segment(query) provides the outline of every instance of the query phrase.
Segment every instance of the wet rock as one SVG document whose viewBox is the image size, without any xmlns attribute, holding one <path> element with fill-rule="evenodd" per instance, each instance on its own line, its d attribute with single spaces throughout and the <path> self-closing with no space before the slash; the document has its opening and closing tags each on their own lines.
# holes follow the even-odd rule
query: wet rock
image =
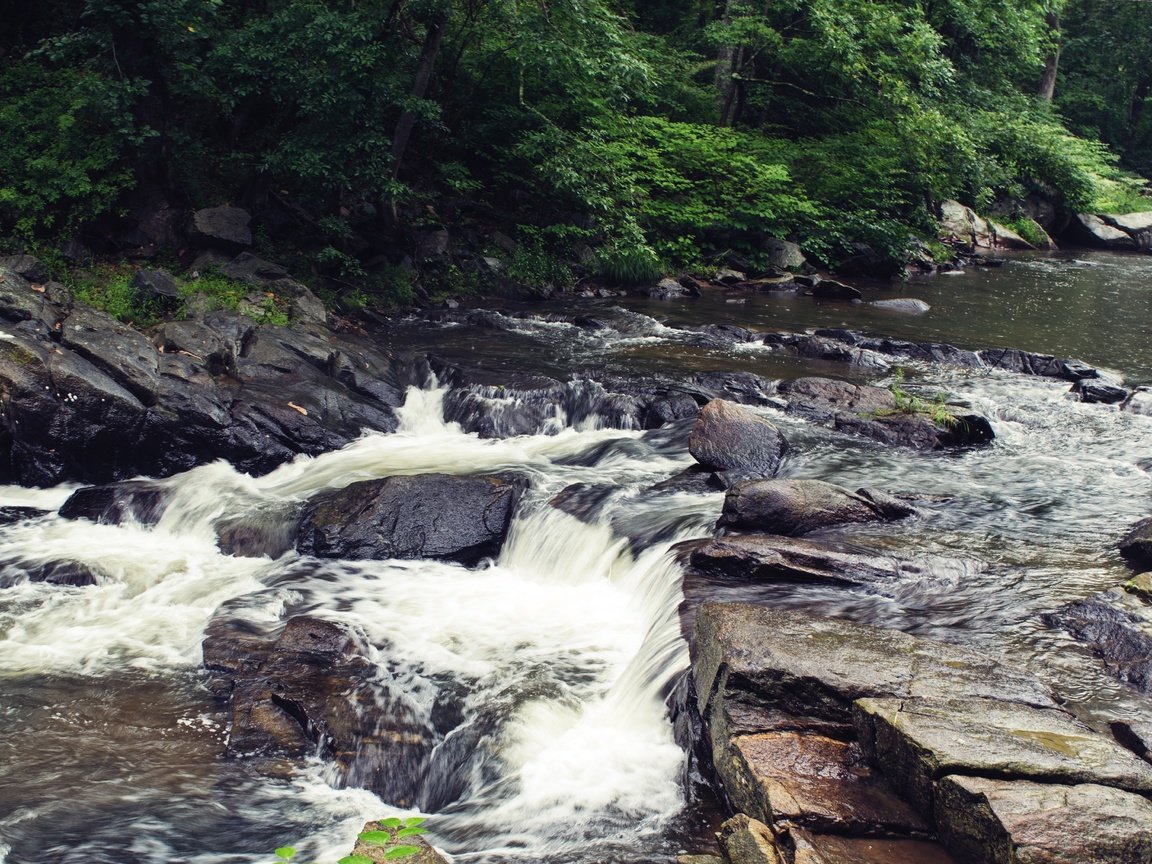
<svg viewBox="0 0 1152 864">
<path fill-rule="evenodd" d="M 341 559 L 444 558 L 471 565 L 499 553 L 524 485 L 518 475 L 506 474 L 459 477 L 439 473 L 358 482 L 341 489 L 323 493 L 310 500 L 298 528 L 297 550 L 302 554 Z"/>
<path fill-rule="evenodd" d="M 700 389 L 696 393 L 703 405 L 712 399 L 720 399 L 747 405 L 771 405 L 776 388 L 775 382 L 749 372 L 715 372 L 697 373 L 691 377 L 690 382 Z"/>
<path fill-rule="evenodd" d="M 1042 862 L 1046 864 L 1086 864 L 1093 861 L 1114 864 L 1140 864 L 1152 860 L 1152 803 L 1142 797 L 1095 784 L 1063 785 L 949 775 L 938 783 L 936 816 L 942 839 L 964 861 L 973 864 L 1011 864 L 1015 862 Z"/>
<path fill-rule="evenodd" d="M 418 851 L 400 859 L 411 864 L 449 864 L 448 860 L 438 853 L 423 837 L 410 835 L 397 837 L 398 827 L 391 827 L 383 821 L 373 821 L 365 824 L 352 852 L 353 856 L 362 856 L 375 864 L 396 860 L 396 856 L 388 854 L 390 850 L 402 846 L 415 846 Z M 381 832 L 392 835 L 388 843 L 373 843 L 360 839 L 365 834 L 374 834 Z"/>
<path fill-rule="evenodd" d="M 1118 546 L 1120 553 L 1131 566 L 1141 570 L 1152 569 L 1152 517 L 1148 517 L 1135 524 L 1120 542 Z"/>
<path fill-rule="evenodd" d="M 1124 388 L 1100 381 L 1091 379 L 1083 379 L 1076 382 L 1072 387 L 1069 392 L 1077 395 L 1082 402 L 1087 403 L 1114 404 L 1122 403 L 1128 398 L 1129 394 Z"/>
<path fill-rule="evenodd" d="M 857 301 L 862 299 L 862 294 L 858 289 L 837 281 L 825 279 L 820 279 L 813 284 L 811 288 L 812 296 L 819 300 L 836 301 Z"/>
<path fill-rule="evenodd" d="M 1121 405 L 1121 410 L 1134 414 L 1141 415 L 1152 415 L 1152 388 L 1144 387 L 1136 387 Z"/>
<path fill-rule="evenodd" d="M 736 285 L 746 280 L 746 273 L 729 268 L 719 268 L 712 278 L 716 282 L 725 285 Z"/>
<path fill-rule="evenodd" d="M 279 632 L 218 614 L 206 630 L 203 646 L 205 667 L 218 675 L 216 690 L 230 700 L 231 715 L 228 751 L 233 756 L 284 755 L 297 757 L 318 754 L 335 761 L 347 775 L 349 784 L 369 788 L 398 807 L 415 805 L 434 742 L 433 733 L 409 700 L 391 687 L 386 673 L 369 660 L 365 636 L 344 623 L 308 616 L 292 616 Z"/>
<path fill-rule="evenodd" d="M 1119 720 L 1109 723 L 1110 729 L 1117 741 L 1137 755 L 1152 763 L 1152 721 L 1130 720 Z"/>
<path fill-rule="evenodd" d="M 96 585 L 101 581 L 99 572 L 83 562 L 71 560 L 39 561 L 24 559 L 23 558 L 0 562 L 0 588 L 8 588 L 25 582 L 42 583 L 60 586 L 85 587 Z"/>
<path fill-rule="evenodd" d="M 27 520 L 36 519 L 44 516 L 49 515 L 50 511 L 32 507 L 12 506 L 0 507 L 0 525 L 8 525 Z"/>
<path fill-rule="evenodd" d="M 1006 703 L 994 698 L 965 698 L 936 694 L 928 698 L 861 698 L 854 705 L 856 731 L 866 755 L 883 769 L 895 787 L 924 813 L 932 813 L 934 779 L 951 774 L 1005 777 L 1071 785 L 1093 783 L 1141 793 L 1152 792 L 1152 767 L 1110 738 L 1093 731 L 1062 710 Z"/>
<path fill-rule="evenodd" d="M 886 389 L 823 378 L 801 378 L 781 384 L 779 390 L 788 401 L 788 410 L 826 422 L 843 431 L 858 434 L 891 445 L 927 450 L 983 444 L 993 440 L 995 436 L 989 421 L 981 415 L 955 412 L 945 406 L 944 419 L 939 425 L 928 412 L 901 409 L 892 391 Z"/>
<path fill-rule="evenodd" d="M 221 274 L 227 278 L 245 282 L 257 286 L 262 286 L 283 279 L 289 278 L 290 274 L 287 268 L 259 257 L 249 252 L 243 252 L 220 267 Z"/>
<path fill-rule="evenodd" d="M 253 235 L 250 227 L 251 215 L 243 209 L 227 206 L 200 209 L 193 214 L 188 236 L 199 244 L 238 251 L 253 244 Z"/>
<path fill-rule="evenodd" d="M 648 291 L 648 296 L 654 299 L 665 300 L 682 298 L 694 296 L 689 288 L 685 287 L 676 280 L 671 278 L 664 278 Z"/>
<path fill-rule="evenodd" d="M 61 342 L 100 369 L 148 407 L 157 403 L 158 381 L 158 353 L 151 341 L 141 333 L 96 310 L 81 306 L 74 309 L 64 321 L 61 330 Z"/>
<path fill-rule="evenodd" d="M 1102 659 L 1109 673 L 1145 693 L 1152 693 L 1152 605 L 1139 596 L 1117 588 L 1071 603 L 1054 613 L 1043 617 L 1051 625 L 1062 627 L 1088 646 L 1091 651 Z"/>
<path fill-rule="evenodd" d="M 903 698 L 943 695 L 991 699 L 1004 698 L 1026 705 L 1055 706 L 1047 689 L 1034 678 L 975 651 L 880 628 L 744 603 L 707 603 L 700 607 L 695 628 L 693 669 L 701 714 L 709 723 L 713 740 L 726 742 L 729 736 L 776 731 L 808 731 L 844 740 L 852 737 L 852 703 L 867 696 Z"/>
<path fill-rule="evenodd" d="M 119 525 L 128 522 L 144 525 L 153 525 L 158 522 L 167 504 L 167 490 L 163 485 L 143 480 L 139 480 L 82 488 L 73 493 L 60 508 L 59 515 L 66 519 L 84 519 L 101 524 Z"/>
<path fill-rule="evenodd" d="M 686 556 L 693 573 L 715 578 L 740 579 L 762 582 L 812 582 L 837 585 L 874 585 L 904 579 L 917 579 L 945 572 L 964 572 L 965 565 L 943 559 L 905 559 L 885 554 L 849 549 L 830 542 L 782 536 L 750 534 L 702 541 L 689 541 L 677 547 L 682 556 Z"/>
<path fill-rule="evenodd" d="M 843 487 L 817 480 L 762 480 L 742 482 L 728 490 L 720 520 L 722 526 L 755 530 L 775 534 L 795 536 L 838 525 L 904 518 L 915 513 L 914 509 L 887 495 L 860 490 L 856 494 Z"/>
<path fill-rule="evenodd" d="M 0 267 L 0 318 L 13 322 L 38 322 L 49 332 L 53 331 L 62 314 L 49 300 L 47 286 L 41 291 L 37 291 L 29 281 L 18 274 Z"/>
<path fill-rule="evenodd" d="M 300 508 L 290 505 L 280 507 L 263 507 L 257 512 L 229 516 L 217 521 L 215 525 L 217 544 L 222 554 L 240 557 L 268 557 L 274 559 L 294 549 Z"/>
<path fill-rule="evenodd" d="M 1152 601 L 1152 572 L 1146 572 L 1137 575 L 1127 582 L 1123 586 L 1126 591 L 1139 597 L 1146 602 Z"/>
<path fill-rule="evenodd" d="M 725 854 L 725 860 L 731 864 L 786 864 L 786 859 L 776 843 L 772 830 L 765 824 L 744 814 L 737 814 L 722 825 L 718 837 Z"/>
<path fill-rule="evenodd" d="M 869 306 L 889 311 L 910 314 L 924 314 L 932 308 L 925 301 L 913 298 L 895 298 L 882 300 L 872 301 Z"/>
<path fill-rule="evenodd" d="M 971 864 L 966 861 L 956 861 L 947 851 L 937 844 L 920 840 L 861 837 L 846 837 L 816 834 L 801 830 L 792 829 L 788 835 L 789 844 L 794 850 L 791 864 Z"/>
<path fill-rule="evenodd" d="M 723 399 L 714 399 L 702 408 L 689 439 L 689 453 L 704 467 L 725 474 L 730 482 L 737 478 L 768 477 L 775 475 L 788 449 L 787 441 L 775 426 L 765 418 Z"/>
<path fill-rule="evenodd" d="M 1049 355 L 1038 354 L 1011 349 L 997 348 L 983 350 L 978 353 L 982 361 L 986 366 L 1023 374 L 1057 378 L 1073 381 L 1082 379 L 1099 377 L 1099 371 L 1079 360 L 1062 360 Z"/>
<path fill-rule="evenodd" d="M 858 745 L 818 735 L 789 732 L 772 732 L 736 737 L 731 741 L 731 758 L 715 765 L 729 800 L 735 808 L 773 826 L 778 831 L 784 828 L 803 828 L 824 833 L 879 836 L 926 836 L 932 832 L 929 824 L 891 790 L 883 776 L 868 765 Z"/>
</svg>

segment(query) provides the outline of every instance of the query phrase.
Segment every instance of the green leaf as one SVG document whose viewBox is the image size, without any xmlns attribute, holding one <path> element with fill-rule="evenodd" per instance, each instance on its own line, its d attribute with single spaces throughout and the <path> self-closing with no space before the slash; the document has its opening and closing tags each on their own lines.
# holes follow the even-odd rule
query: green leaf
<svg viewBox="0 0 1152 864">
<path fill-rule="evenodd" d="M 275 855 L 279 858 L 286 861 L 290 860 L 296 853 L 295 847 L 285 846 L 284 847 L 280 847 L 275 850 Z"/>
<path fill-rule="evenodd" d="M 388 828 L 399 828 L 404 824 L 401 819 L 395 817 L 392 817 L 382 820 L 380 824 Z"/>
<path fill-rule="evenodd" d="M 410 817 L 404 821 L 405 827 L 415 827 L 423 824 L 427 819 L 423 817 Z"/>
<path fill-rule="evenodd" d="M 337 864 L 374 864 L 373 859 L 368 856 L 356 854 L 352 855 L 346 856 L 338 860 Z"/>
<path fill-rule="evenodd" d="M 358 839 L 363 842 L 372 845 L 387 845 L 393 842 L 393 837 L 391 833 L 387 831 L 377 831 L 364 832 L 360 834 Z"/>
<path fill-rule="evenodd" d="M 395 859 L 412 856 L 417 854 L 421 851 L 420 847 L 408 845 L 401 845 L 388 850 L 382 857 L 385 859 Z"/>
<path fill-rule="evenodd" d="M 408 827 L 397 831 L 396 836 L 397 838 L 401 838 L 411 836 L 416 836 L 425 833 L 426 829 L 419 827 Z"/>
</svg>

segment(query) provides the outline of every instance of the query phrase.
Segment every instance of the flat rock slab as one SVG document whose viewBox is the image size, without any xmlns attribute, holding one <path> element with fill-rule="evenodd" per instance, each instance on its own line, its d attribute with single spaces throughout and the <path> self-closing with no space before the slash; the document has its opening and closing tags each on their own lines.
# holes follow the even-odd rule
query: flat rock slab
<svg viewBox="0 0 1152 864">
<path fill-rule="evenodd" d="M 885 779 L 869 766 L 858 745 L 817 735 L 785 732 L 736 737 L 731 743 L 732 759 L 716 766 L 732 805 L 780 830 L 785 827 L 799 827 L 836 834 L 913 836 L 930 834 L 932 828 L 891 790 Z"/>
<path fill-rule="evenodd" d="M 934 780 L 949 774 L 995 776 L 1067 784 L 1094 783 L 1142 793 L 1152 792 L 1152 767 L 1109 737 L 1098 734 L 1061 710 L 1015 705 L 988 698 L 970 699 L 923 698 L 919 699 L 869 698 L 856 702 L 856 728 L 865 753 L 884 770 L 899 792 L 907 796 L 923 812 L 931 812 Z"/>
<path fill-rule="evenodd" d="M 762 581 L 813 582 L 843 585 L 868 585 L 906 578 L 919 578 L 943 572 L 961 573 L 967 569 L 965 563 L 946 559 L 904 559 L 882 553 L 847 549 L 829 542 L 773 535 L 750 534 L 725 537 L 708 541 L 689 541 L 677 548 L 687 555 L 692 569 L 706 575 Z"/>
<path fill-rule="evenodd" d="M 776 534 L 795 536 L 834 526 L 902 518 L 915 514 L 915 509 L 889 496 L 864 489 L 853 492 L 846 488 L 819 480 L 790 480 L 775 479 L 746 481 L 728 489 L 719 523 L 725 527 L 751 529 Z"/>
<path fill-rule="evenodd" d="M 1152 605 L 1141 594 L 1117 588 L 1070 603 L 1055 613 L 1045 616 L 1046 622 L 1062 627 L 1079 640 L 1085 642 L 1092 652 L 1101 658 L 1110 674 L 1144 693 L 1152 693 Z"/>
<path fill-rule="evenodd" d="M 1096 861 L 1111 864 L 1146 864 L 1152 860 L 1152 803 L 1143 797 L 1104 786 L 1089 784 L 1071 786 L 956 776 L 949 776 L 938 782 L 936 816 L 942 840 L 963 860 L 972 864 L 1089 864 Z"/>
<path fill-rule="evenodd" d="M 979 652 L 886 629 L 746 603 L 703 603 L 697 615 L 693 648 L 693 670 L 701 715 L 712 724 L 713 735 L 752 733 L 777 730 L 830 729 L 851 732 L 853 701 L 863 698 L 938 696 L 1002 698 L 1025 704 L 1055 707 L 1047 688 L 1027 673 L 1008 667 Z M 739 716 L 741 722 L 730 730 L 721 728 Z"/>
<path fill-rule="evenodd" d="M 917 840 L 870 838 L 851 838 L 832 835 L 822 835 L 799 831 L 790 831 L 789 838 L 794 851 L 790 864 L 969 864 L 955 859 L 938 844 Z"/>
<path fill-rule="evenodd" d="M 299 523 L 296 548 L 303 554 L 352 560 L 439 558 L 473 564 L 500 551 L 525 482 L 518 475 L 508 474 L 465 476 L 426 474 L 364 481 L 318 495 L 310 501 Z"/>
</svg>

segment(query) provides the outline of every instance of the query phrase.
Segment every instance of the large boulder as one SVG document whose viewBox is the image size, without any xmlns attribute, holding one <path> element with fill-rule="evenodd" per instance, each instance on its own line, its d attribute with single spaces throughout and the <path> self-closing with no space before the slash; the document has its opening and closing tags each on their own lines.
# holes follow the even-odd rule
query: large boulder
<svg viewBox="0 0 1152 864">
<path fill-rule="evenodd" d="M 787 442 L 776 426 L 764 417 L 723 399 L 714 399 L 702 408 L 689 439 L 689 451 L 695 460 L 705 467 L 723 474 L 728 483 L 744 479 L 770 477 L 775 475 L 788 449 Z"/>
<path fill-rule="evenodd" d="M 789 241 L 776 238 L 768 238 L 762 243 L 762 248 L 765 253 L 768 263 L 771 267 L 783 270 L 790 270 L 802 268 L 807 263 L 804 255 L 799 245 Z"/>
<path fill-rule="evenodd" d="M 238 251 L 253 244 L 253 234 L 250 226 L 251 216 L 247 211 L 240 208 L 228 206 L 221 206 L 198 210 L 193 214 L 189 230 L 190 239 L 203 245 Z"/>
<path fill-rule="evenodd" d="M 159 521 L 168 502 L 168 490 L 163 484 L 145 480 L 134 480 L 77 489 L 58 510 L 60 517 L 67 519 L 83 519 L 101 524 L 119 525 L 128 522 L 144 525 L 154 525 Z"/>
<path fill-rule="evenodd" d="M 1110 864 L 1141 864 L 1152 860 L 1152 802 L 1141 796 L 1097 784 L 1066 785 L 1049 782 L 1008 781 L 997 779 L 953 775 L 943 778 L 937 785 L 935 817 L 943 840 L 970 864 L 1012 864 L 1016 862 L 1042 862 L 1046 864 L 1084 864 L 1101 861 Z"/>
<path fill-rule="evenodd" d="M 393 687 L 370 657 L 370 647 L 363 634 L 343 623 L 307 615 L 294 616 L 282 625 L 262 626 L 218 612 L 207 628 L 203 642 L 204 666 L 215 675 L 212 689 L 230 704 L 231 718 L 227 751 L 233 756 L 302 756 L 318 754 L 337 763 L 351 785 L 369 788 L 397 806 L 415 806 L 419 800 L 421 785 L 437 737 L 427 720 L 427 712 Z"/>
<path fill-rule="evenodd" d="M 310 501 L 299 523 L 296 549 L 303 554 L 342 559 L 439 558 L 473 564 L 499 553 L 525 483 L 518 476 L 508 473 L 462 477 L 442 474 L 391 477 L 355 483 L 341 489 L 323 493 Z"/>
<path fill-rule="evenodd" d="M 1107 224 L 1095 215 L 1089 214 L 1077 214 L 1071 221 L 1062 238 L 1067 242 L 1076 245 L 1114 250 L 1132 250 L 1136 248 L 1136 243 L 1132 236 L 1125 231 Z"/>
<path fill-rule="evenodd" d="M 721 526 L 794 536 L 838 525 L 896 519 L 914 515 L 915 509 L 888 495 L 863 489 L 852 492 L 844 487 L 818 480 L 773 480 L 743 481 L 727 491 L 720 521 Z"/>
</svg>

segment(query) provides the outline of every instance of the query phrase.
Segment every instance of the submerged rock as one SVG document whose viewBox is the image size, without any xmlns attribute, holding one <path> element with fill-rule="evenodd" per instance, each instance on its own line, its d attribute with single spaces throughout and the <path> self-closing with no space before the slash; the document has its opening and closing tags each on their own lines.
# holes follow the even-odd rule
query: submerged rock
<svg viewBox="0 0 1152 864">
<path fill-rule="evenodd" d="M 462 476 L 439 474 L 400 476 L 360 482 L 311 498 L 299 524 L 296 547 L 301 554 L 340 559 L 443 558 L 471 565 L 499 553 L 525 483 L 517 474 Z"/>
<path fill-rule="evenodd" d="M 930 305 L 922 300 L 914 298 L 896 298 L 873 301 L 867 305 L 884 310 L 908 314 L 923 314 L 931 310 Z"/>
<path fill-rule="evenodd" d="M 1068 604 L 1057 612 L 1045 616 L 1045 621 L 1068 631 L 1077 639 L 1086 643 L 1092 652 L 1101 658 L 1110 674 L 1145 693 L 1152 693 L 1152 605 L 1139 595 L 1116 588 Z"/>
<path fill-rule="evenodd" d="M 1121 555 L 1130 565 L 1138 569 L 1152 569 L 1152 516 L 1142 520 L 1132 527 L 1120 542 L 1118 547 Z"/>
<path fill-rule="evenodd" d="M 59 515 L 66 519 L 84 519 L 101 524 L 117 525 L 130 521 L 143 525 L 153 525 L 158 522 L 167 504 L 167 489 L 164 485 L 144 480 L 136 480 L 77 489 L 60 508 Z"/>
<path fill-rule="evenodd" d="M 714 399 L 702 408 L 689 439 L 689 452 L 702 466 L 721 473 L 729 483 L 743 479 L 775 476 L 788 449 L 788 443 L 775 425 L 762 416 L 722 399 Z"/>
<path fill-rule="evenodd" d="M 915 509 L 888 495 L 863 489 L 854 493 L 843 487 L 817 480 L 776 480 L 743 481 L 728 490 L 719 524 L 726 527 L 747 529 L 792 536 L 801 535 L 832 526 L 904 518 L 915 514 Z"/>
</svg>

